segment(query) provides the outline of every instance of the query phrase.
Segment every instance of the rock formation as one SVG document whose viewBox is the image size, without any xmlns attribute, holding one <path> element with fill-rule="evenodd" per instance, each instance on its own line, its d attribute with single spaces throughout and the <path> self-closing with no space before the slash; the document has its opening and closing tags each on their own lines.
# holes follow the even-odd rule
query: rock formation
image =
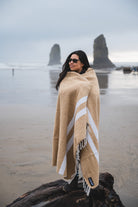
<svg viewBox="0 0 138 207">
<path fill-rule="evenodd" d="M 121 201 L 119 196 L 115 191 L 113 188 L 114 180 L 113 176 L 111 174 L 107 173 L 101 173 L 99 179 L 99 186 L 93 190 L 91 191 L 89 199 L 86 195 L 83 188 L 82 180 L 80 180 L 77 188 L 70 192 L 66 193 L 63 190 L 63 186 L 67 183 L 63 180 L 59 180 L 49 183 L 43 185 L 31 191 L 24 194 L 11 203 L 11 204 L 7 205 L 7 207 L 44 207 L 64 207 L 62 206 L 71 207 L 89 207 L 87 206 L 96 207 L 124 207 L 124 206 Z"/>
<path fill-rule="evenodd" d="M 52 48 L 51 49 L 50 54 L 49 61 L 48 65 L 52 65 L 61 64 L 61 60 L 60 47 L 58 44 L 54 44 Z"/>
<path fill-rule="evenodd" d="M 109 60 L 108 55 L 108 49 L 106 45 L 106 41 L 104 36 L 103 34 L 99 36 L 94 40 L 94 47 L 93 45 L 94 50 L 93 57 L 94 55 L 93 67 L 96 68 L 112 68 L 116 66 Z"/>
</svg>

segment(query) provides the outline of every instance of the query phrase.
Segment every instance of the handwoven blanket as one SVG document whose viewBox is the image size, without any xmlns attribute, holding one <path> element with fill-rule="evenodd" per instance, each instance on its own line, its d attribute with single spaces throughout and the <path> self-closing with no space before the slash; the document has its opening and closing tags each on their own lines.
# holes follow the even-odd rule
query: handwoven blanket
<svg viewBox="0 0 138 207">
<path fill-rule="evenodd" d="M 88 68 L 86 72 L 82 74 L 76 73 L 78 72 L 68 71 L 65 77 L 60 84 L 57 102 L 54 131 L 53 140 L 53 165 L 57 167 L 57 172 L 62 175 L 67 179 L 71 179 L 75 175 L 76 167 L 76 159 L 80 159 L 80 165 L 84 181 L 83 186 L 88 196 L 91 188 L 95 188 L 99 183 L 99 147 L 98 143 L 99 111 L 100 104 L 99 103 L 99 87 L 97 78 L 95 72 L 92 68 Z M 77 158 L 77 154 L 79 154 L 79 158 Z"/>
</svg>

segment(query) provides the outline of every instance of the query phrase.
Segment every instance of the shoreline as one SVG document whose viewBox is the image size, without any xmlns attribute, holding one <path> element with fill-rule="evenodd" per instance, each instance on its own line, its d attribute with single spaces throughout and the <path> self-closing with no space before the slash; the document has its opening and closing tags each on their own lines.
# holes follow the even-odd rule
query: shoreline
<svg viewBox="0 0 138 207">
<path fill-rule="evenodd" d="M 52 154 L 52 140 L 56 106 L 57 91 L 54 89 L 57 72 L 53 70 L 37 70 L 31 71 L 23 70 L 17 70 L 13 77 L 11 71 L 1 71 L 1 75 L 0 108 L 0 161 L 1 165 L 0 172 L 0 206 L 5 207 L 6 204 L 10 203 L 18 197 L 26 192 L 31 190 L 45 183 L 62 178 L 63 177 L 56 173 L 56 168 L 51 166 Z M 138 166 L 137 159 L 138 155 L 137 150 L 138 145 L 137 140 L 137 129 L 138 121 L 137 117 L 138 111 L 138 84 L 137 77 L 132 74 L 128 74 L 124 75 L 121 71 L 113 71 L 112 73 L 106 74 L 99 74 L 99 78 L 101 81 L 101 96 L 100 129 L 99 133 L 100 143 L 100 172 L 105 172 L 107 171 L 113 175 L 115 179 L 115 184 L 114 188 L 119 195 L 121 200 L 126 207 L 135 207 L 138 202 L 137 197 L 137 191 L 136 187 Z"/>
<path fill-rule="evenodd" d="M 0 152 L 1 166 L 0 175 L 1 179 L 0 183 L 1 187 L 0 194 L 0 200 L 4 202 L 0 204 L 4 206 L 9 203 L 24 193 L 50 181 L 62 178 L 63 177 L 56 173 L 56 168 L 51 166 L 52 152 L 52 137 L 55 112 L 55 106 L 49 107 L 38 105 L 30 105 L 8 104 L 6 105 L 0 105 L 1 119 L 0 117 L 1 145 Z M 105 172 L 107 171 L 115 177 L 115 189 L 123 203 L 128 207 L 127 202 L 131 201 L 135 202 L 136 194 L 136 189 L 135 182 L 137 177 L 136 174 L 137 170 L 136 159 L 137 150 L 136 145 L 137 135 L 137 131 L 136 127 L 138 122 L 137 119 L 138 110 L 136 104 L 132 103 L 125 106 L 119 103 L 122 101 L 110 102 L 108 96 L 102 95 L 101 100 L 100 139 L 100 172 Z"/>
</svg>

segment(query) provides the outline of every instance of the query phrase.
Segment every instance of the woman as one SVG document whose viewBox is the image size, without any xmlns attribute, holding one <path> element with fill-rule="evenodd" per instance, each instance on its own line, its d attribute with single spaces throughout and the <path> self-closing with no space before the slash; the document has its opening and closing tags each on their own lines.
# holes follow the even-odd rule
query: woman
<svg viewBox="0 0 138 207">
<path fill-rule="evenodd" d="M 67 179 L 72 179 L 71 183 L 64 186 L 64 191 L 70 191 L 77 187 L 78 180 L 79 176 L 79 164 L 82 172 L 83 180 L 83 186 L 85 191 L 89 196 L 90 189 L 94 188 L 98 186 L 99 180 L 99 158 L 98 137 L 99 115 L 99 87 L 96 75 L 94 71 L 90 66 L 88 59 L 84 51 L 79 50 L 71 53 L 67 58 L 62 68 L 62 71 L 59 76 L 56 87 L 59 91 L 58 95 L 57 106 L 53 139 L 53 165 L 57 167 L 57 172 L 62 175 Z"/>
</svg>

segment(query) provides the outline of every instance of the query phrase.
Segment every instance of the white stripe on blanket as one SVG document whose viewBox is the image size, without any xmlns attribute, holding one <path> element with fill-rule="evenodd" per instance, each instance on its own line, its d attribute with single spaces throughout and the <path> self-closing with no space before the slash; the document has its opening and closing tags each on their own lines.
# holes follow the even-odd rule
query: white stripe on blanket
<svg viewBox="0 0 138 207">
<path fill-rule="evenodd" d="M 91 150 L 92 150 L 97 161 L 99 164 L 99 154 L 96 148 L 90 135 L 88 131 L 88 128 L 87 131 L 87 136 L 86 134 L 87 140 L 91 148 Z"/>
<path fill-rule="evenodd" d="M 59 174 L 63 175 L 66 167 L 67 156 L 66 158 L 68 152 L 73 144 L 74 134 L 73 134 L 69 140 L 67 144 L 66 154 L 65 155 L 62 163 L 59 171 Z"/>
<path fill-rule="evenodd" d="M 98 142 L 99 140 L 98 131 L 94 121 L 92 117 L 88 108 L 87 109 L 88 113 L 88 117 L 89 123 L 94 133 L 97 140 Z"/>
<path fill-rule="evenodd" d="M 76 111 L 79 106 L 87 101 L 88 96 L 85 96 L 81 98 L 77 103 L 75 109 L 74 114 L 72 119 L 68 125 L 67 130 L 67 137 L 74 124 L 74 122 Z"/>
<path fill-rule="evenodd" d="M 98 131 L 96 126 L 90 113 L 89 109 L 85 107 L 86 108 L 84 108 L 76 114 L 76 118 L 75 115 L 75 113 L 78 107 L 79 106 L 83 103 L 87 101 L 87 96 L 86 96 L 82 98 L 77 102 L 75 109 L 75 111 L 73 117 L 68 126 L 67 131 L 67 135 L 68 135 L 74 124 L 74 119 L 75 121 L 75 122 L 81 117 L 86 114 L 87 111 L 88 113 L 88 117 L 90 125 L 98 141 Z M 69 151 L 73 144 L 74 134 L 73 134 L 69 140 L 67 144 L 66 154 L 65 155 L 59 171 L 59 174 L 64 175 L 65 167 L 66 169 L 67 155 L 68 151 Z M 91 138 L 89 132 L 88 134 L 88 130 L 87 129 L 87 133 L 86 137 L 91 148 L 91 149 L 93 152 L 98 162 L 99 162 L 99 155 L 97 150 Z"/>
<path fill-rule="evenodd" d="M 84 108 L 77 113 L 75 118 L 75 122 L 81 117 L 87 113 L 86 107 Z"/>
<path fill-rule="evenodd" d="M 67 154 L 71 147 L 72 147 L 73 143 L 74 133 L 71 138 L 69 140 L 67 144 L 66 154 L 65 155 L 62 163 L 59 171 L 59 174 L 63 175 L 66 167 Z M 84 108 L 76 114 L 75 122 L 81 117 L 86 114 L 87 110 L 86 111 L 86 107 Z"/>
</svg>

